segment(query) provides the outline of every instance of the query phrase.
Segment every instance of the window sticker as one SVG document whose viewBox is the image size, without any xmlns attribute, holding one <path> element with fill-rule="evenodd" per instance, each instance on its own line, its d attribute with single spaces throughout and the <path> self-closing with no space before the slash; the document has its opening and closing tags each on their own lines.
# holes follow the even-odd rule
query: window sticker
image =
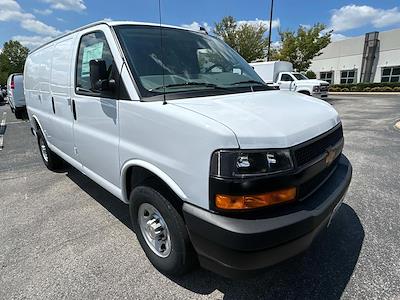
<svg viewBox="0 0 400 300">
<path fill-rule="evenodd" d="M 82 62 L 81 77 L 89 77 L 90 75 L 90 67 L 89 63 L 91 60 L 100 59 L 102 58 L 104 42 L 100 42 L 95 44 L 94 44 L 84 48 Z"/>
</svg>

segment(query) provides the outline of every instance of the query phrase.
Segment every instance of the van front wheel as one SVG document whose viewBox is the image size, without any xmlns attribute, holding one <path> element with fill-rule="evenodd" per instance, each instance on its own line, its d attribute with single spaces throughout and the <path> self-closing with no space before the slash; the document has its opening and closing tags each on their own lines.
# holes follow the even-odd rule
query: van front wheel
<svg viewBox="0 0 400 300">
<path fill-rule="evenodd" d="M 39 149 L 42 159 L 44 163 L 48 169 L 53 171 L 57 170 L 61 168 L 63 164 L 63 160 L 57 155 L 49 148 L 45 139 L 42 132 L 39 130 L 35 133 L 37 133 L 37 137 Z"/>
<path fill-rule="evenodd" d="M 181 275 L 188 272 L 195 264 L 197 260 L 192 246 L 182 217 L 166 198 L 157 191 L 150 187 L 146 186 L 139 186 L 132 191 L 130 197 L 130 213 L 133 227 L 139 242 L 150 262 L 161 272 L 170 275 Z"/>
</svg>

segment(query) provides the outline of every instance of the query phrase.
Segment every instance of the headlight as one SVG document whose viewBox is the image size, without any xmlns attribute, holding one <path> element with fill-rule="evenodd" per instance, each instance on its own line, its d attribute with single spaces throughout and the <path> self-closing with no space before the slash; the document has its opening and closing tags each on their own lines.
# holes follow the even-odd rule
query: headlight
<svg viewBox="0 0 400 300">
<path fill-rule="evenodd" d="M 211 159 L 211 169 L 210 173 L 212 176 L 225 177 L 242 177 L 262 175 L 284 172 L 293 169 L 293 164 L 289 149 L 279 149 L 277 150 L 266 150 L 262 151 L 254 150 L 245 151 L 235 150 L 222 150 L 214 152 Z"/>
<path fill-rule="evenodd" d="M 313 88 L 313 92 L 317 92 L 316 93 L 320 91 L 320 86 L 314 86 Z"/>
</svg>

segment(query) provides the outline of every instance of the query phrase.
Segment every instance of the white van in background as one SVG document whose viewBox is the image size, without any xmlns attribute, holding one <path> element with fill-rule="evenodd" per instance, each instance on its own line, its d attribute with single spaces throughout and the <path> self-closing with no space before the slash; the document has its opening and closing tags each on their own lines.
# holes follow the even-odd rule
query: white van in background
<svg viewBox="0 0 400 300">
<path fill-rule="evenodd" d="M 325 81 L 314 79 L 309 79 L 304 75 L 298 72 L 294 72 L 292 63 L 284 61 L 270 61 L 268 62 L 259 62 L 250 64 L 262 79 L 266 83 L 273 86 L 276 85 L 282 90 L 293 91 L 319 98 L 323 98 L 328 97 L 329 83 Z"/>
<path fill-rule="evenodd" d="M 25 92 L 29 117 L 45 165 L 52 170 L 59 168 L 64 160 L 129 205 L 133 227 L 142 248 L 153 265 L 162 272 L 176 275 L 185 273 L 198 262 L 205 268 L 229 277 L 252 274 L 304 251 L 330 222 L 343 200 L 352 176 L 352 165 L 342 153 L 344 140 L 340 117 L 331 105 L 304 95 L 274 90 L 266 85 L 246 61 L 219 39 L 197 31 L 171 26 L 143 23 L 127 22 L 98 22 L 68 33 L 29 53 L 25 66 Z M 128 245 L 120 253 L 131 250 Z"/>
<path fill-rule="evenodd" d="M 7 82 L 7 95 L 8 101 L 12 111 L 15 113 L 16 118 L 22 118 L 24 113 L 26 110 L 26 106 L 24 93 L 23 80 L 23 75 L 19 73 L 14 73 L 9 76 Z"/>
</svg>

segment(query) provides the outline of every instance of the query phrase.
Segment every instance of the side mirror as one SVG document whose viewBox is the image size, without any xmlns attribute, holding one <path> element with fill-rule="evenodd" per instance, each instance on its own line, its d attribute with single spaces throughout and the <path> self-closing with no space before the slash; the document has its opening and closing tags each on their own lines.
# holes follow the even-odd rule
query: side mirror
<svg viewBox="0 0 400 300">
<path fill-rule="evenodd" d="M 97 59 L 95 60 L 90 60 L 89 64 L 90 68 L 90 77 L 91 87 L 92 91 L 97 91 L 97 92 L 113 90 L 115 87 L 115 80 L 113 79 L 108 80 L 108 76 L 105 62 L 106 61 Z"/>
</svg>

